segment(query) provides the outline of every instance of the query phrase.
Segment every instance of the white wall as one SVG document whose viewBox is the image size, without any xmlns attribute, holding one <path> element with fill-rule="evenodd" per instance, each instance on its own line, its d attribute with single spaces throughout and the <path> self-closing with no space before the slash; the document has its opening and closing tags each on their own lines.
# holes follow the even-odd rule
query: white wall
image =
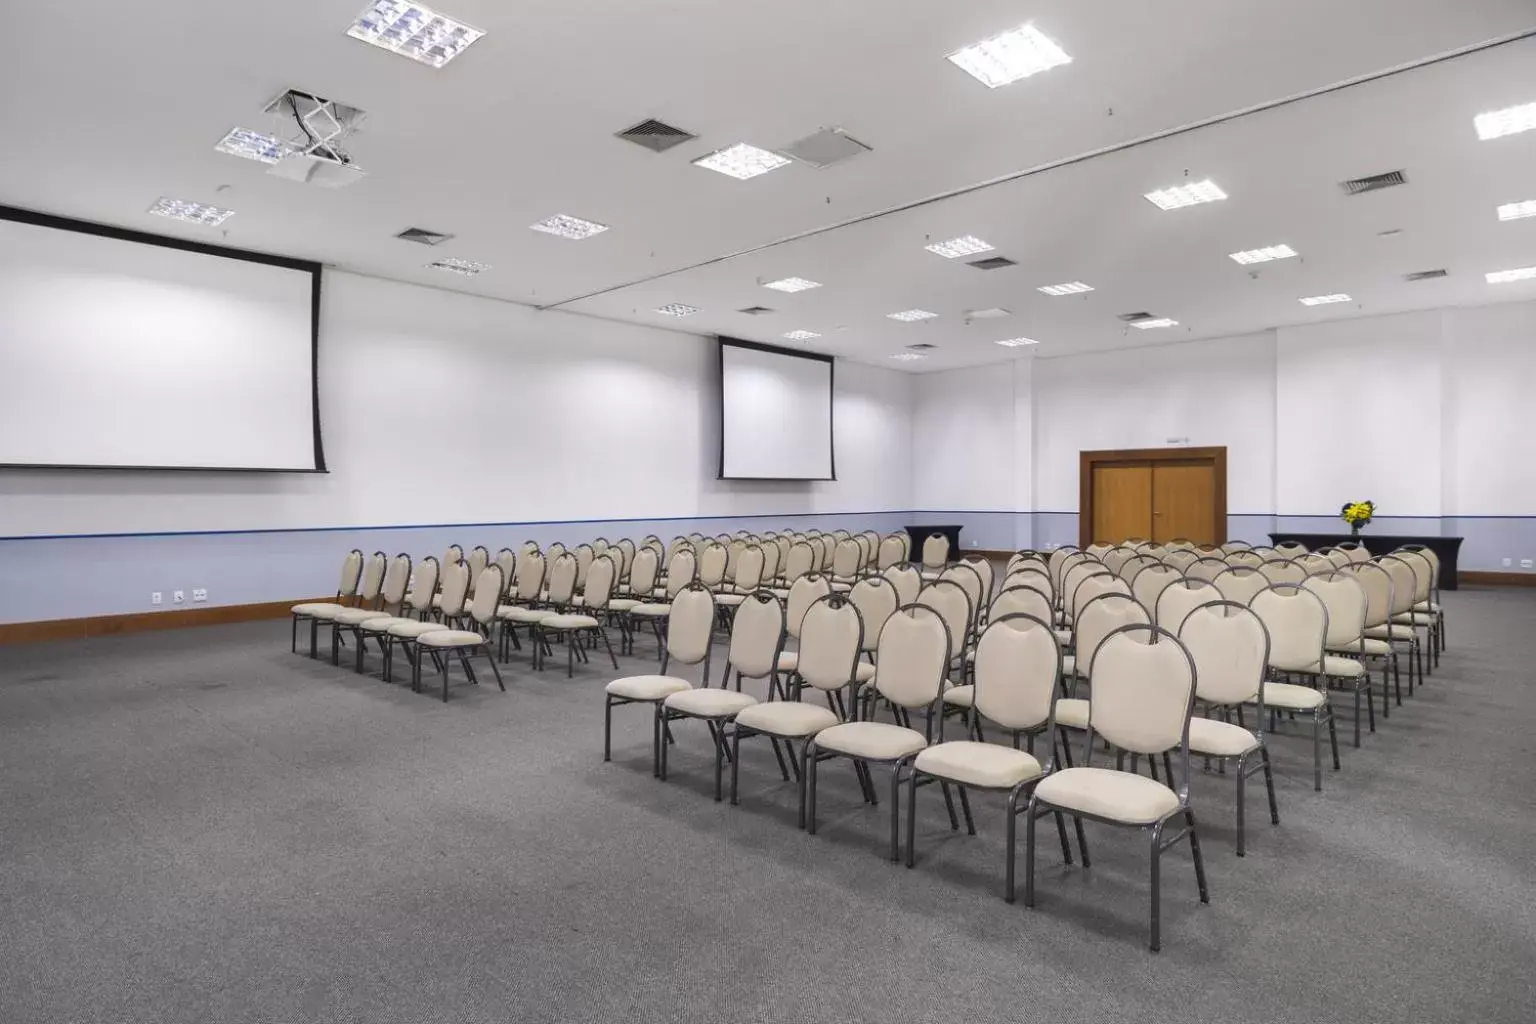
<svg viewBox="0 0 1536 1024">
<path fill-rule="evenodd" d="M 1445 409 L 1447 428 L 1446 460 L 1455 470 L 1448 474 L 1445 515 L 1514 517 L 1536 513 L 1536 431 L 1531 424 L 1533 387 L 1536 382 L 1536 302 L 1453 310 L 1447 334 Z"/>
</svg>

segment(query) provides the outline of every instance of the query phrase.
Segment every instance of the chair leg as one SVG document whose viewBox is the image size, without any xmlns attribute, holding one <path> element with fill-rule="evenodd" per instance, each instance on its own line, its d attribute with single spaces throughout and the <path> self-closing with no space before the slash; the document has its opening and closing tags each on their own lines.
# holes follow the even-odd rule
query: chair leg
<svg viewBox="0 0 1536 1024">
<path fill-rule="evenodd" d="M 1154 953 L 1160 950 L 1160 869 L 1161 839 L 1163 823 L 1159 822 L 1151 829 L 1150 858 L 1150 948 Z"/>
<path fill-rule="evenodd" d="M 718 803 L 722 801 L 722 785 L 723 763 L 725 748 L 725 740 L 724 733 L 725 721 L 717 723 L 711 723 L 711 731 L 715 740 L 714 763 L 714 801 Z M 732 766 L 734 776 L 735 766 L 734 760 Z"/>
<path fill-rule="evenodd" d="M 1202 852 L 1199 841 L 1195 820 L 1191 808 L 1185 807 L 1185 814 L 1188 830 L 1188 837 L 1190 843 L 1201 903 L 1209 904 L 1210 900 Z"/>
<path fill-rule="evenodd" d="M 730 802 L 732 806 L 738 806 L 738 793 L 741 729 L 739 726 L 732 730 L 731 747 L 731 797 Z M 773 745 L 776 756 L 778 756 L 777 740 L 770 737 L 770 741 Z M 787 781 L 787 772 L 785 772 Z"/>
<path fill-rule="evenodd" d="M 817 768 L 819 760 L 817 753 L 813 748 L 814 739 L 807 744 L 806 753 L 802 755 L 805 792 L 805 827 L 808 834 L 812 835 L 816 834 L 816 785 L 818 772 Z"/>
<path fill-rule="evenodd" d="M 1340 770 L 1340 765 L 1336 727 L 1336 717 L 1331 702 L 1325 705 L 1328 713 L 1327 721 L 1333 762 L 1334 771 Z"/>
<path fill-rule="evenodd" d="M 914 867 L 915 861 L 915 842 L 916 824 L 915 817 L 918 774 L 915 769 L 909 775 L 907 795 L 907 842 L 906 865 L 909 869 Z"/>
<path fill-rule="evenodd" d="M 968 792 L 966 786 L 957 786 L 958 790 L 963 814 L 966 823 L 968 835 L 975 836 L 976 832 L 971 809 L 968 798 Z"/>
<path fill-rule="evenodd" d="M 449 658 L 443 657 L 441 661 L 442 699 L 444 703 L 448 703 L 449 673 Z"/>
<path fill-rule="evenodd" d="M 611 695 L 605 693 L 604 721 L 603 762 L 611 762 L 611 713 L 613 704 Z"/>
<path fill-rule="evenodd" d="M 1024 900 L 1025 906 L 1031 908 L 1035 905 L 1034 894 L 1036 811 L 1037 802 L 1033 794 L 1026 809 L 1025 835 L 1025 885 Z M 1008 872 L 1010 885 L 1006 897 L 1008 902 L 1013 902 L 1012 881 L 1012 870 Z M 1009 846 L 1009 868 L 1012 868 L 1012 842 Z"/>
<path fill-rule="evenodd" d="M 291 627 L 291 653 L 296 653 L 297 647 L 297 628 L 299 620 L 298 616 L 293 616 Z"/>
<path fill-rule="evenodd" d="M 899 761 L 891 768 L 890 791 L 891 840 L 890 860 L 893 864 L 898 862 L 900 857 L 899 840 L 899 828 L 900 790 L 901 772 L 905 762 Z"/>
<path fill-rule="evenodd" d="M 807 828 L 807 800 L 810 769 L 807 763 L 810 738 L 802 743 L 798 755 L 798 771 L 797 775 L 799 804 L 798 827 L 803 830 Z"/>
<path fill-rule="evenodd" d="M 1359 686 L 1354 686 L 1354 710 L 1353 743 L 1356 748 L 1359 748 L 1361 744 L 1361 692 Z"/>
<path fill-rule="evenodd" d="M 500 674 L 494 658 L 491 654 L 489 647 L 482 646 L 481 650 L 485 655 L 493 671 L 493 674 L 501 691 L 505 693 L 506 689 L 503 680 Z"/>
<path fill-rule="evenodd" d="M 1314 790 L 1320 792 L 1322 789 L 1322 766 L 1321 753 L 1322 731 L 1323 726 L 1321 708 L 1314 710 L 1313 746 L 1314 760 Z"/>
<path fill-rule="evenodd" d="M 1279 817 L 1271 763 L 1267 744 L 1261 748 L 1261 753 L 1272 824 L 1279 825 Z"/>
<path fill-rule="evenodd" d="M 1247 772 L 1247 762 L 1245 756 L 1239 758 L 1236 774 L 1236 856 L 1245 857 L 1245 804 Z"/>
<path fill-rule="evenodd" d="M 600 627 L 598 632 L 602 639 L 615 671 L 619 670 L 618 663 L 605 628 Z"/>
<path fill-rule="evenodd" d="M 1088 850 L 1087 850 L 1085 834 L 1081 817 L 1074 815 L 1074 827 L 1079 846 L 1080 855 L 1085 869 L 1089 868 L 1091 864 Z"/>
</svg>

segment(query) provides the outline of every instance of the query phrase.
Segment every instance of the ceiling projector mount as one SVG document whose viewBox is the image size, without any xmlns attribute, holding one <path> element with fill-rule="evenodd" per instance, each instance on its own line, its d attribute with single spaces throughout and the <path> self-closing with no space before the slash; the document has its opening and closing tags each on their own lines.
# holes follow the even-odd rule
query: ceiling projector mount
<svg viewBox="0 0 1536 1024">
<path fill-rule="evenodd" d="M 366 176 L 366 172 L 358 168 L 346 151 L 345 144 L 366 115 L 360 109 L 297 90 L 289 90 L 269 103 L 264 110 L 271 117 L 274 134 L 283 141 L 285 150 L 281 158 L 272 164 L 268 173 L 287 179 L 333 189 L 350 185 Z"/>
</svg>

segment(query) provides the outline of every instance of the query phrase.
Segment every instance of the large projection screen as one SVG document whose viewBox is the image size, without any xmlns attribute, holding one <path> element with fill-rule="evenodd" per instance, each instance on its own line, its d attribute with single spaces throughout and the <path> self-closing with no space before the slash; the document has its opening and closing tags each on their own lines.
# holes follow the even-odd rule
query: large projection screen
<svg viewBox="0 0 1536 1024">
<path fill-rule="evenodd" d="M 324 472 L 319 426 L 316 360 L 320 265 L 247 253 L 0 207 L 0 467 Z"/>
<path fill-rule="evenodd" d="M 835 480 L 833 445 L 833 361 L 831 357 L 722 338 L 719 342 L 721 381 L 721 479 L 792 480 Z"/>
</svg>

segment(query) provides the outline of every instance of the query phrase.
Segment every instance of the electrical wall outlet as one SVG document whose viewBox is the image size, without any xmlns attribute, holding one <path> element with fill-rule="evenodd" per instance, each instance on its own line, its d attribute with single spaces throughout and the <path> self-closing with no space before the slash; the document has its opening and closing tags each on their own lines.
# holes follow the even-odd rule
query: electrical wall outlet
<svg viewBox="0 0 1536 1024">
<path fill-rule="evenodd" d="M 158 606 L 163 603 L 163 596 L 162 592 L 157 591 L 151 593 L 151 605 Z"/>
<path fill-rule="evenodd" d="M 1511 557 L 1506 557 L 1502 559 L 1502 566 L 1507 568 L 1513 566 L 1513 561 Z"/>
<path fill-rule="evenodd" d="M 206 602 L 208 598 L 208 594 L 206 588 L 194 588 L 192 592 L 192 599 L 194 603 Z"/>
<path fill-rule="evenodd" d="M 1523 569 L 1533 569 L 1533 559 L 1522 559 L 1519 566 Z"/>
<path fill-rule="evenodd" d="M 172 599 L 174 604 L 181 604 L 185 603 L 185 596 L 184 591 L 180 590 L 173 591 Z"/>
</svg>

